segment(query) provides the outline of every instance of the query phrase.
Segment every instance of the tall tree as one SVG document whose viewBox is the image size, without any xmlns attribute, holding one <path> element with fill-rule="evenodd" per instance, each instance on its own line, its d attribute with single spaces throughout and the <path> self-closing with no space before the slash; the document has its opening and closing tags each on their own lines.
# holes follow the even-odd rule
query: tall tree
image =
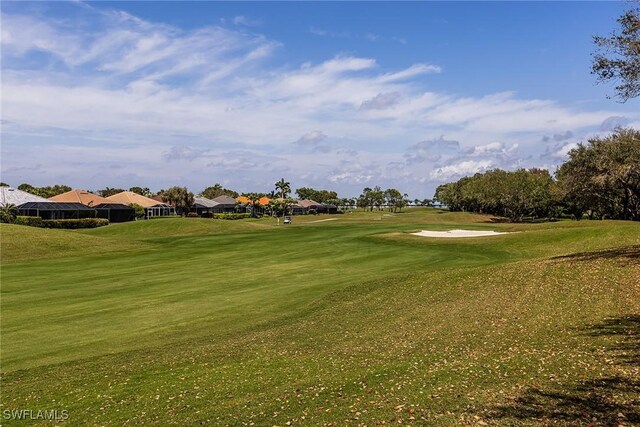
<svg viewBox="0 0 640 427">
<path fill-rule="evenodd" d="M 275 186 L 276 190 L 279 194 L 279 195 L 282 199 L 286 199 L 287 197 L 291 192 L 291 188 L 290 183 L 284 180 L 284 178 L 280 178 L 282 179 L 275 183 Z"/>
<path fill-rule="evenodd" d="M 282 207 L 282 216 L 285 217 L 287 210 L 287 200 L 292 200 L 288 198 L 288 194 L 289 195 L 291 191 L 291 187 L 289 182 L 285 181 L 282 177 L 281 180 L 275 183 L 276 192 L 278 190 L 281 199 Z"/>
<path fill-rule="evenodd" d="M 169 203 L 174 206 L 177 212 L 182 215 L 186 215 L 191 209 L 194 203 L 194 196 L 192 192 L 189 192 L 187 188 L 185 187 L 174 186 L 166 190 L 162 195 L 162 200 L 167 203 Z"/>
<path fill-rule="evenodd" d="M 105 189 L 99 190 L 97 192 L 100 196 L 105 197 L 109 197 L 111 196 L 119 193 L 125 191 L 124 189 L 118 188 L 114 188 L 106 187 Z"/>
<path fill-rule="evenodd" d="M 240 195 L 238 193 L 232 190 L 223 187 L 217 183 L 212 186 L 206 188 L 199 194 L 203 197 L 211 199 L 224 195 L 235 198 L 236 198 Z"/>
<path fill-rule="evenodd" d="M 405 207 L 402 205 L 403 195 L 399 190 L 391 188 L 393 189 L 388 189 L 384 191 L 384 195 L 386 204 L 389 210 L 389 211 L 396 212 L 400 208 Z"/>
<path fill-rule="evenodd" d="M 64 193 L 71 190 L 72 188 L 66 185 L 57 184 L 53 186 L 39 187 L 35 187 L 26 183 L 18 185 L 18 189 L 41 197 L 48 198 Z"/>
<path fill-rule="evenodd" d="M 597 49 L 593 55 L 592 73 L 596 75 L 600 81 L 605 82 L 612 81 L 616 83 L 615 89 L 617 97 L 624 102 L 640 95 L 640 8 L 634 7 L 625 12 L 617 21 L 621 27 L 607 37 L 599 36 L 593 38 Z"/>
<path fill-rule="evenodd" d="M 296 190 L 296 193 L 300 199 L 306 199 L 313 200 L 319 203 L 327 203 L 331 200 L 334 200 L 338 198 L 337 192 L 330 190 L 317 190 L 312 188 L 306 187 L 301 187 Z"/>
<path fill-rule="evenodd" d="M 144 188 L 142 187 L 135 186 L 128 190 L 132 192 L 146 197 L 151 197 L 152 194 L 149 188 L 145 187 Z"/>
<path fill-rule="evenodd" d="M 532 217 L 539 217 L 549 215 L 552 202 L 552 193 L 553 179 L 547 170 L 535 169 L 526 170 L 522 169 L 510 172 L 497 169 L 482 173 L 478 173 L 471 177 L 464 177 L 456 182 L 441 185 L 437 188 L 434 198 L 448 206 L 451 211 L 464 211 L 493 214 L 508 217 L 513 221 L 521 221 L 525 216 Z"/>
<path fill-rule="evenodd" d="M 253 218 L 258 217 L 259 212 L 263 209 L 260 203 L 260 199 L 265 196 L 263 193 L 259 193 L 253 192 L 251 193 L 244 193 L 243 196 L 250 200 L 251 204 L 251 214 Z"/>
</svg>

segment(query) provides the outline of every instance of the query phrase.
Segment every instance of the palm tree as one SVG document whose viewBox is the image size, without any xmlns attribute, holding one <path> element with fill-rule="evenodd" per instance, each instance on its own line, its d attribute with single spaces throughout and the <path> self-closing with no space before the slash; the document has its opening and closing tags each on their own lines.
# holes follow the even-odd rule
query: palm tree
<svg viewBox="0 0 640 427">
<path fill-rule="evenodd" d="M 258 211 L 261 207 L 260 203 L 260 199 L 264 196 L 262 193 L 256 193 L 254 192 L 250 193 L 246 193 L 242 195 L 251 201 L 251 214 L 254 218 L 258 217 Z"/>
<path fill-rule="evenodd" d="M 14 223 L 19 213 L 17 207 L 13 204 L 6 204 L 0 208 L 0 222 L 7 223 Z"/>
<path fill-rule="evenodd" d="M 276 190 L 280 190 L 280 195 L 282 199 L 286 199 L 288 195 L 291 191 L 291 187 L 289 182 L 285 181 L 282 177 L 281 180 L 275 183 Z"/>
<path fill-rule="evenodd" d="M 274 198 L 269 201 L 269 207 L 271 215 L 272 216 L 276 217 L 281 205 L 280 201 Z"/>
<path fill-rule="evenodd" d="M 281 180 L 275 183 L 276 190 L 279 190 L 284 205 L 283 208 L 283 217 L 285 216 L 287 208 L 286 204 L 287 204 L 286 200 L 288 195 L 291 191 L 291 187 L 289 182 L 285 181 L 282 177 Z"/>
</svg>

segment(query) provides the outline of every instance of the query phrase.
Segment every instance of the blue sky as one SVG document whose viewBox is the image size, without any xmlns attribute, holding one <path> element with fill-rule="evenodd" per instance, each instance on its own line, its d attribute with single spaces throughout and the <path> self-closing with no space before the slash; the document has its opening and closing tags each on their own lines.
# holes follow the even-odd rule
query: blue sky
<svg viewBox="0 0 640 427">
<path fill-rule="evenodd" d="M 593 34 L 608 34 L 626 6 L 625 2 L 448 2 L 148 2 L 44 3 L 2 2 L 2 182 L 42 185 L 64 183 L 79 188 L 146 186 L 156 190 L 174 185 L 187 185 L 195 193 L 217 181 L 238 191 L 269 191 L 282 176 L 294 185 L 334 189 L 344 196 L 358 195 L 364 186 L 395 187 L 413 197 L 430 197 L 438 184 L 492 168 L 545 167 L 553 170 L 577 143 L 621 125 L 640 127 L 639 100 L 621 104 L 605 97 L 613 91 L 611 85 L 597 85 L 589 72 Z"/>
</svg>

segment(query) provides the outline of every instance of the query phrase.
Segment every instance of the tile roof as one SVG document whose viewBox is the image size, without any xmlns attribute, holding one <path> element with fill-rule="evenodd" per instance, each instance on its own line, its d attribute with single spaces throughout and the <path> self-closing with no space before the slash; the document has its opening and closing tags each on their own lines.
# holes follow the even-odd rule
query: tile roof
<svg viewBox="0 0 640 427">
<path fill-rule="evenodd" d="M 75 203 L 81 203 L 88 206 L 94 206 L 106 202 L 106 199 L 98 195 L 89 192 L 85 190 L 74 189 L 74 190 L 69 191 L 49 198 L 50 201 L 58 202 Z"/>
<path fill-rule="evenodd" d="M 241 203 L 244 204 L 252 204 L 251 200 L 244 196 L 239 196 L 236 200 Z M 263 206 L 267 206 L 271 200 L 266 196 L 259 199 L 259 204 Z"/>
<path fill-rule="evenodd" d="M 121 203 L 126 205 L 133 204 L 137 204 L 145 208 L 162 205 L 167 206 L 167 204 L 129 191 L 124 191 L 111 196 L 110 196 L 105 199 L 105 202 L 110 203 Z"/>
</svg>

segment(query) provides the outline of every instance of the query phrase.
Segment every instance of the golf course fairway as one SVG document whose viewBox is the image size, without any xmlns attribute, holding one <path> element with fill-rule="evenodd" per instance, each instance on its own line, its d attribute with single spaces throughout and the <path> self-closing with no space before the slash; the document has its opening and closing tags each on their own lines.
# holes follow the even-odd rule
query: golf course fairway
<svg viewBox="0 0 640 427">
<path fill-rule="evenodd" d="M 402 213 L 371 212 L 293 217 L 293 225 L 279 225 L 271 218 L 229 221 L 193 218 L 171 218 L 116 224 L 89 230 L 53 230 L 1 224 L 1 410 L 66 410 L 62 425 L 231 425 L 279 426 L 294 425 L 639 425 L 640 416 L 640 224 L 628 221 L 569 221 L 529 224 L 496 223 L 488 216 L 413 207 Z M 494 236 L 441 239 L 411 235 L 421 231 L 470 230 L 508 232 Z M 33 425 L 39 422 L 2 419 L 1 425 Z"/>
</svg>

